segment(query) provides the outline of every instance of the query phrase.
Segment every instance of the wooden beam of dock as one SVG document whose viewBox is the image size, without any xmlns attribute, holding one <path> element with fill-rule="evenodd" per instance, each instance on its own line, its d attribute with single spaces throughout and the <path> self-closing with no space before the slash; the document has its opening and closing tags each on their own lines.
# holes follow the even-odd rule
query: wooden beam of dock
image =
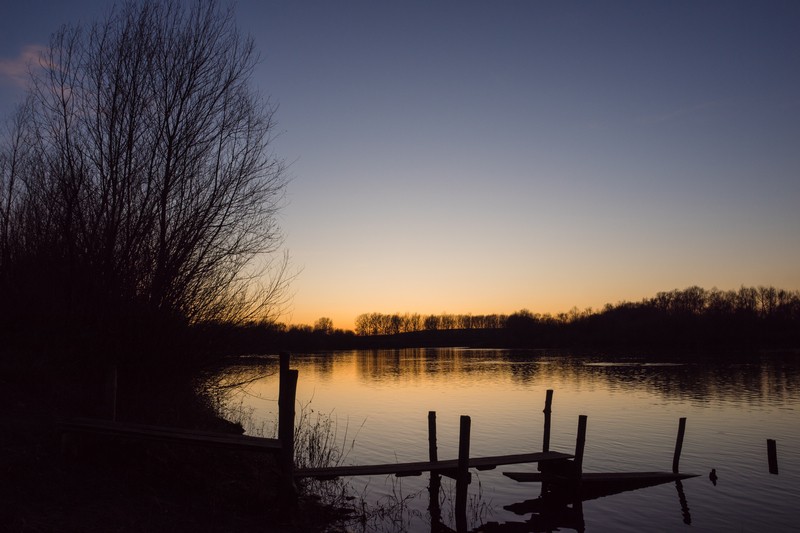
<svg viewBox="0 0 800 533">
<path fill-rule="evenodd" d="M 294 470 L 294 478 L 301 478 L 332 479 L 340 477 L 375 475 L 392 475 L 403 476 L 420 475 L 424 472 L 445 473 L 449 471 L 455 472 L 458 467 L 458 459 L 452 459 L 433 462 L 429 461 L 418 462 L 328 467 L 318 468 L 299 468 Z M 469 467 L 481 470 L 489 470 L 501 465 L 531 463 L 572 459 L 573 455 L 557 452 L 536 452 L 532 453 L 469 458 Z"/>
<path fill-rule="evenodd" d="M 177 441 L 237 449 L 267 450 L 280 451 L 282 443 L 278 440 L 242 435 L 177 428 L 118 422 L 96 419 L 77 418 L 58 422 L 60 429 L 66 433 L 90 433 L 118 437 L 171 441 Z"/>
<path fill-rule="evenodd" d="M 582 481 L 587 483 L 636 482 L 665 482 L 674 481 L 697 477 L 697 474 L 690 474 L 667 472 L 615 472 L 611 473 L 582 473 Z M 540 482 L 548 477 L 539 472 L 503 472 L 503 475 L 519 482 Z"/>
</svg>

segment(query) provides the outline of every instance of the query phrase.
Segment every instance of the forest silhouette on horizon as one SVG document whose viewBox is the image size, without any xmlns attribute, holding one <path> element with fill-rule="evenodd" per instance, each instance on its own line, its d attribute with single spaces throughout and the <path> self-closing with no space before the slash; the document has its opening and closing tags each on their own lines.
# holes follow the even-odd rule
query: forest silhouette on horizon
<svg viewBox="0 0 800 533">
<path fill-rule="evenodd" d="M 262 347 L 278 345 L 284 349 L 327 349 L 461 346 L 523 348 L 648 348 L 706 349 L 727 348 L 755 349 L 760 348 L 797 348 L 800 344 L 800 292 L 772 287 L 741 287 L 737 290 L 706 289 L 694 286 L 685 289 L 660 292 L 639 302 L 608 303 L 600 310 L 574 308 L 568 312 L 555 314 L 535 313 L 525 309 L 509 314 L 475 314 L 363 313 L 356 318 L 354 330 L 337 329 L 330 318 L 322 317 L 312 325 L 261 324 L 253 323 L 230 327 L 219 324 L 211 327 L 233 353 L 256 352 Z"/>
</svg>

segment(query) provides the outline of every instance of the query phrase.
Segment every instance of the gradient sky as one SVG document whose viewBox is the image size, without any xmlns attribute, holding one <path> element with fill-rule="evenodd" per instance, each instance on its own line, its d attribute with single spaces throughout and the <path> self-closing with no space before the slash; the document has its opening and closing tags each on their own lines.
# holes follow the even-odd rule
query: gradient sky
<svg viewBox="0 0 800 533">
<path fill-rule="evenodd" d="M 654 296 L 656 292 L 695 285 L 725 289 L 762 285 L 800 289 L 800 2 L 675 1 L 663 2 L 324 2 L 239 0 L 236 13 L 242 30 L 253 35 L 263 57 L 252 83 L 279 105 L 276 154 L 291 162 L 288 204 L 280 216 L 294 265 L 302 271 L 292 287 L 294 298 L 284 321 L 310 324 L 323 315 L 332 318 L 336 327 L 351 328 L 356 315 L 366 312 L 507 313 L 526 308 L 536 312 L 556 312 Z M 101 1 L 50 2 L 29 0 L 2 7 L 0 18 L 0 114 L 7 116 L 23 92 L 19 67 L 63 23 L 100 19 L 112 4 Z"/>
</svg>

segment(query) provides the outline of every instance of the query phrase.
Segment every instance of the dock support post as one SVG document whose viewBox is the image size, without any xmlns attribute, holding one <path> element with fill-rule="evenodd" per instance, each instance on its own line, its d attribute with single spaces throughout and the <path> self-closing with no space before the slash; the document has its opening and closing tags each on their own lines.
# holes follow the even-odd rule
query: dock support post
<svg viewBox="0 0 800 533">
<path fill-rule="evenodd" d="M 582 476 L 582 465 L 585 446 L 587 423 L 588 415 L 580 415 L 576 440 L 575 455 L 574 461 L 575 469 L 575 475 L 579 483 Z"/>
<path fill-rule="evenodd" d="M 582 467 L 586 436 L 587 423 L 588 415 L 579 415 L 579 419 L 576 440 L 575 455 L 573 463 L 574 470 L 572 476 L 571 486 L 573 499 L 573 508 L 582 515 L 582 500 L 581 495 L 582 473 Z"/>
<path fill-rule="evenodd" d="M 429 511 L 431 518 L 431 524 L 441 524 L 441 507 L 439 502 L 439 498 L 441 483 L 441 475 L 431 470 L 430 474 L 429 493 Z M 437 462 L 438 458 L 436 428 L 436 411 L 429 411 L 428 416 L 429 456 L 429 462 Z"/>
<path fill-rule="evenodd" d="M 553 394 L 553 390 L 549 388 L 546 392 L 546 397 L 545 406 L 543 411 L 544 415 L 544 422 L 543 445 L 542 452 L 548 452 L 549 450 L 551 427 L 551 409 Z"/>
<path fill-rule="evenodd" d="M 471 420 L 469 416 L 461 415 L 460 420 L 459 447 L 458 462 L 458 471 L 456 487 L 456 523 L 458 532 L 467 531 L 466 515 L 468 487 L 469 483 L 469 454 L 470 440 Z"/>
<path fill-rule="evenodd" d="M 468 471 L 469 467 L 470 429 L 471 431 L 471 420 L 469 416 L 461 415 L 460 420 L 459 447 L 458 462 L 458 481 L 462 480 L 469 481 Z"/>
<path fill-rule="evenodd" d="M 281 466 L 283 490 L 281 492 L 282 497 L 286 498 L 286 503 L 293 505 L 296 500 L 293 476 L 294 464 L 294 444 L 295 430 L 294 426 L 295 412 L 296 389 L 298 378 L 298 370 L 292 370 L 288 368 L 290 355 L 284 351 L 280 356 L 279 397 L 279 415 L 278 436 L 281 443 Z"/>
<path fill-rule="evenodd" d="M 672 468 L 673 473 L 679 473 L 679 463 L 685 431 L 686 423 L 686 417 L 681 417 L 679 421 L 679 428 L 674 452 Z"/>
<path fill-rule="evenodd" d="M 772 439 L 767 439 L 769 473 L 778 475 L 777 450 L 776 440 Z"/>
<path fill-rule="evenodd" d="M 428 426 L 429 448 L 429 462 L 437 462 L 438 460 L 437 444 L 436 425 L 436 411 L 429 411 L 428 416 Z"/>
</svg>

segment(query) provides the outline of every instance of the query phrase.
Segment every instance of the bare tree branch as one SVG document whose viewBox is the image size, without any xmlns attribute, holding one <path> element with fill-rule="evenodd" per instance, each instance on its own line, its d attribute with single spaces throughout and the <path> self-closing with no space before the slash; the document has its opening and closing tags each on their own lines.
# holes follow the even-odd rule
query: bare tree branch
<svg viewBox="0 0 800 533">
<path fill-rule="evenodd" d="M 286 303 L 289 274 L 287 254 L 275 256 L 283 243 L 277 215 L 282 206 L 286 184 L 285 164 L 271 153 L 275 107 L 251 87 L 251 77 L 258 59 L 253 40 L 238 33 L 231 10 L 222 9 L 216 1 L 187 4 L 176 1 L 144 1 L 115 8 L 107 18 L 89 27 L 64 27 L 54 35 L 32 76 L 28 100 L 0 146 L 0 271 L 10 307 L 28 299 L 28 308 L 77 320 L 107 321 L 122 314 L 151 313 L 192 321 L 274 320 Z M 58 288 L 50 291 L 37 287 L 47 279 Z"/>
</svg>

